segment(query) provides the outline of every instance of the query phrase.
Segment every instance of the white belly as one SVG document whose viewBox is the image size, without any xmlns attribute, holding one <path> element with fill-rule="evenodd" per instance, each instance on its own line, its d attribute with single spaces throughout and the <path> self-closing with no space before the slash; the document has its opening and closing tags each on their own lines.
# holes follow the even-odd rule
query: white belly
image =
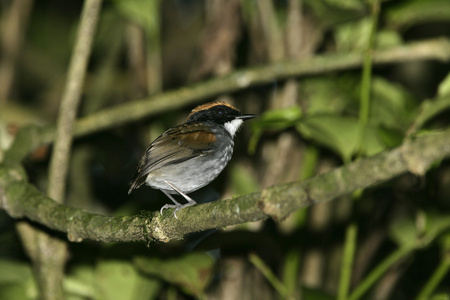
<svg viewBox="0 0 450 300">
<path fill-rule="evenodd" d="M 146 180 L 146 184 L 153 188 L 167 191 L 172 194 L 176 193 L 171 187 L 166 184 L 166 181 L 172 184 L 183 192 L 187 194 L 197 190 L 205 186 L 215 179 L 223 170 L 231 159 L 233 150 L 233 146 L 231 145 L 224 149 L 215 153 L 197 157 L 177 164 L 168 165 L 159 169 L 155 170 L 148 174 Z"/>
</svg>

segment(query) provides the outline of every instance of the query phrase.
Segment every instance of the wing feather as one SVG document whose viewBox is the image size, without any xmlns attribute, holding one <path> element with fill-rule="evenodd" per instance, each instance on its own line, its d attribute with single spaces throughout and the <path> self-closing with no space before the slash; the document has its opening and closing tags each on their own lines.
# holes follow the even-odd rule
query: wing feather
<svg viewBox="0 0 450 300">
<path fill-rule="evenodd" d="M 211 151 L 215 141 L 215 135 L 211 132 L 210 127 L 202 123 L 191 123 L 178 126 L 168 130 L 150 144 L 145 154 L 140 161 L 130 187 L 129 193 L 134 189 L 139 187 L 145 182 L 147 175 L 153 171 L 168 165 L 180 163 L 196 157 L 204 155 Z"/>
</svg>

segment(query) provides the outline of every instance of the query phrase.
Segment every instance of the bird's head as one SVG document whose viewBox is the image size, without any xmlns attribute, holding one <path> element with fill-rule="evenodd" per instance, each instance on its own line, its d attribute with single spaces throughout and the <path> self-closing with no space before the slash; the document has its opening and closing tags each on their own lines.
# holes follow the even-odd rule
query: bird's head
<svg viewBox="0 0 450 300">
<path fill-rule="evenodd" d="M 243 114 L 236 108 L 230 104 L 222 101 L 217 101 L 208 103 L 198 106 L 192 110 L 187 119 L 185 123 L 196 122 L 212 122 L 216 124 L 224 126 L 227 131 L 233 136 L 245 120 L 249 120 L 257 116 L 253 114 Z"/>
</svg>

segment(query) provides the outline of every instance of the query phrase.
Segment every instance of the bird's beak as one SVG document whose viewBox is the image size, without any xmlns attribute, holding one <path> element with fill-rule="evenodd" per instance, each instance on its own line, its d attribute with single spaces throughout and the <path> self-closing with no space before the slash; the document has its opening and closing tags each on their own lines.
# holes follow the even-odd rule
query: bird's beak
<svg viewBox="0 0 450 300">
<path fill-rule="evenodd" d="M 254 114 L 244 114 L 242 115 L 237 117 L 237 119 L 241 119 L 245 121 L 256 117 L 256 115 Z"/>
</svg>

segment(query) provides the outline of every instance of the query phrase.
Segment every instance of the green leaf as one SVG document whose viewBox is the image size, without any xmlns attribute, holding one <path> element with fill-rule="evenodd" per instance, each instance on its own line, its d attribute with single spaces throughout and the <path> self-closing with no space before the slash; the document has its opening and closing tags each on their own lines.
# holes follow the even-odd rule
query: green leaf
<svg viewBox="0 0 450 300">
<path fill-rule="evenodd" d="M 35 297 L 29 297 L 26 292 L 26 290 L 23 285 L 19 284 L 11 284 L 9 285 L 5 285 L 7 286 L 0 285 L 0 299 L 5 300 L 30 299 L 38 299 Z"/>
<path fill-rule="evenodd" d="M 205 289 L 212 279 L 214 262 L 212 258 L 205 253 L 194 252 L 181 257 L 179 257 L 163 261 L 157 258 L 137 257 L 134 261 L 136 267 L 146 274 L 158 277 L 163 280 L 179 286 L 187 293 L 198 297 L 203 295 Z"/>
<path fill-rule="evenodd" d="M 76 265 L 71 271 L 69 275 L 65 277 L 63 282 L 64 288 L 68 295 L 74 297 L 91 298 L 95 298 L 95 291 L 94 282 L 95 284 L 94 275 L 94 268 L 89 265 Z"/>
<path fill-rule="evenodd" d="M 438 293 L 440 294 L 433 295 L 428 299 L 430 300 L 450 300 L 450 295 L 445 293 Z"/>
<path fill-rule="evenodd" d="M 440 245 L 444 253 L 448 253 L 450 250 L 450 233 L 445 233 L 440 240 Z"/>
<path fill-rule="evenodd" d="M 438 91 L 438 96 L 442 97 L 448 95 L 450 95 L 450 72 L 449 72 L 443 81 L 439 84 Z"/>
<path fill-rule="evenodd" d="M 296 106 L 292 106 L 292 107 L 280 109 L 275 109 L 264 112 L 262 115 L 252 121 L 252 129 L 263 129 L 282 130 L 294 126 L 298 122 L 302 115 L 301 107 Z"/>
<path fill-rule="evenodd" d="M 100 262 L 95 269 L 95 284 L 97 295 L 96 299 L 119 300 L 130 300 L 149 299 L 154 296 L 160 285 L 153 279 L 149 278 L 146 276 L 141 276 L 130 262 L 115 260 L 106 260 Z"/>
<path fill-rule="evenodd" d="M 429 121 L 444 111 L 450 108 L 450 94 L 445 95 L 436 99 L 425 100 L 421 105 L 419 109 L 419 113 L 408 131 L 410 134 L 417 132 L 421 128 Z"/>
<path fill-rule="evenodd" d="M 332 115 L 318 115 L 303 119 L 297 127 L 297 130 L 306 138 L 310 139 L 331 149 L 340 155 L 345 162 L 350 161 L 351 157 L 357 152 L 356 144 L 358 133 L 358 128 L 359 124 L 357 119 L 353 117 L 347 117 Z M 376 128 L 371 127 L 367 127 L 364 136 L 364 154 L 371 156 L 384 150 L 386 146 L 378 136 Z"/>
<path fill-rule="evenodd" d="M 450 5 L 448 4 L 448 0 L 412 0 L 408 1 L 394 1 L 394 5 L 386 11 L 386 22 L 389 27 L 399 28 L 407 28 L 411 26 L 429 22 L 450 21 Z"/>
<path fill-rule="evenodd" d="M 369 42 L 372 21 L 370 17 L 367 17 L 357 21 L 347 22 L 335 28 L 335 38 L 338 50 L 341 51 L 356 51 L 360 52 L 365 51 Z M 375 40 L 376 48 L 385 48 L 397 46 L 402 44 L 402 39 L 398 32 L 390 30 L 381 30 L 376 33 Z"/>
<path fill-rule="evenodd" d="M 391 238 L 397 243 L 399 247 L 406 246 L 410 246 L 417 243 L 418 235 L 416 225 L 414 220 L 412 216 L 398 216 L 395 220 L 391 225 L 389 229 L 389 233 Z"/>
<path fill-rule="evenodd" d="M 256 179 L 258 177 L 251 173 L 249 168 L 240 164 L 236 164 L 238 165 L 233 165 L 233 168 L 231 168 L 231 180 L 233 195 L 243 195 L 253 193 L 259 191 L 261 188 Z"/>
<path fill-rule="evenodd" d="M 424 239 L 425 237 L 428 241 L 427 242 L 431 241 L 438 236 L 439 236 L 446 231 L 450 230 L 450 216 L 447 214 L 445 214 L 437 212 L 427 212 L 426 217 L 426 226 L 424 234 Z"/>
<path fill-rule="evenodd" d="M 27 299 L 34 299 L 37 293 L 37 289 L 35 285 L 31 267 L 30 265 L 23 262 L 10 260 L 6 260 L 0 259 L 0 299 L 4 300 Z"/>
<path fill-rule="evenodd" d="M 270 110 L 265 112 L 251 123 L 252 125 L 252 131 L 253 133 L 248 146 L 248 152 L 252 154 L 256 151 L 256 147 L 259 140 L 265 130 L 282 130 L 294 126 L 298 122 L 301 117 L 302 113 L 301 108 L 297 106 L 287 108 Z"/>
<path fill-rule="evenodd" d="M 333 28 L 337 25 L 347 21 L 352 20 L 359 18 L 365 14 L 366 9 L 365 2 L 358 0 L 306 0 L 305 3 L 314 13 L 320 25 L 325 28 Z"/>
<path fill-rule="evenodd" d="M 19 261 L 7 260 L 0 260 L 0 285 L 3 284 L 21 283 L 33 277 L 31 267 L 27 264 Z"/>
<path fill-rule="evenodd" d="M 352 76 L 332 76 L 328 77 L 320 77 L 307 79 L 303 80 L 299 86 L 299 89 L 305 102 L 306 110 L 306 115 L 319 114 L 340 114 L 346 110 L 356 110 L 356 99 L 354 96 L 354 87 L 358 80 Z"/>
<path fill-rule="evenodd" d="M 401 86 L 401 85 L 390 82 L 380 77 L 375 77 L 372 82 L 373 101 L 371 101 L 370 114 L 370 124 L 383 126 L 384 128 L 395 129 L 399 131 L 406 131 L 407 126 L 411 123 L 413 115 L 415 111 L 415 100 L 410 93 Z"/>
<path fill-rule="evenodd" d="M 160 13 L 159 8 L 160 4 L 160 0 L 131 0 L 125 1 L 115 0 L 114 2 L 116 6 L 118 11 L 128 18 L 133 22 L 140 24 L 146 31 L 147 37 L 151 39 L 155 38 L 159 39 L 160 23 Z"/>
<path fill-rule="evenodd" d="M 402 142 L 404 138 L 404 133 L 393 129 L 384 128 L 382 127 L 378 129 L 378 135 L 377 135 L 383 143 L 385 145 L 389 148 L 391 148 L 399 146 Z"/>
</svg>

